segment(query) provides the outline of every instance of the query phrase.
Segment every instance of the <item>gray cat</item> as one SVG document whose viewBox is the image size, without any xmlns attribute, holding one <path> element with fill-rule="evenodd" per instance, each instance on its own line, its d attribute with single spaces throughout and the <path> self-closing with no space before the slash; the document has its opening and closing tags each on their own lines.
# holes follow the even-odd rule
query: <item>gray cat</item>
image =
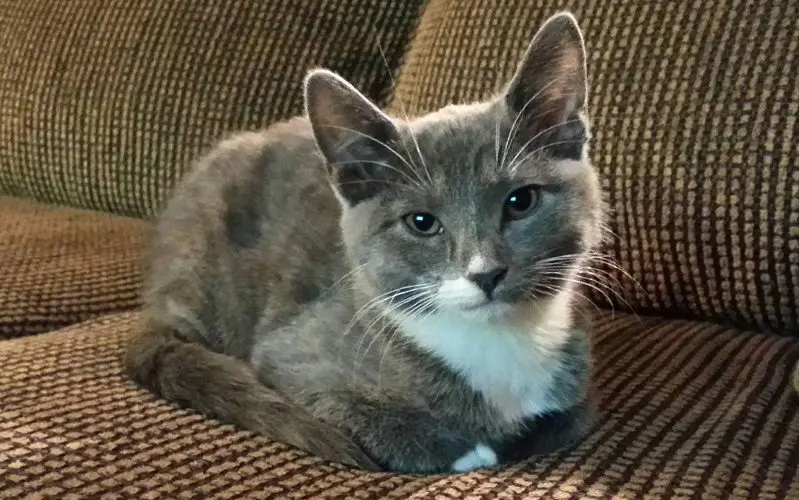
<svg viewBox="0 0 799 500">
<path fill-rule="evenodd" d="M 130 343 L 125 363 L 131 378 L 168 400 L 329 459 L 369 469 L 422 473 L 471 470 L 557 449 L 583 434 L 591 407 L 587 389 L 590 358 L 586 332 L 574 316 L 576 276 L 599 241 L 603 212 L 597 176 L 588 159 L 585 52 L 581 33 L 571 14 L 562 13 L 550 18 L 535 36 L 513 80 L 502 95 L 482 103 L 452 106 L 414 120 L 391 119 L 342 78 L 326 70 L 313 70 L 304 81 L 307 114 L 257 133 L 243 133 L 221 143 L 185 180 L 159 220 L 146 295 L 147 328 Z"/>
</svg>

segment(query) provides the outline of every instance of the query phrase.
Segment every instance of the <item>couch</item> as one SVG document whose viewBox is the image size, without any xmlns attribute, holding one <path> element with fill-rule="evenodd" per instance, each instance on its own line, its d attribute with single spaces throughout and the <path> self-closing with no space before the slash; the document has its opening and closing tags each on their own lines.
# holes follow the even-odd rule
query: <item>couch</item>
<svg viewBox="0 0 799 500">
<path fill-rule="evenodd" d="M 686 2 L 542 0 L 294 0 L 173 0 L 6 0 L 0 3 L 0 380 L 0 498 L 799 498 L 799 398 L 790 386 L 799 351 L 799 2 L 788 0 Z M 562 7 L 574 11 L 587 35 L 593 128 L 592 155 L 601 175 L 610 215 L 604 254 L 582 292 L 594 305 L 583 311 L 593 321 L 599 418 L 586 437 L 567 450 L 495 469 L 456 475 L 414 476 L 364 472 L 333 464 L 159 400 L 131 383 L 122 373 L 120 357 L 128 336 L 141 326 L 139 293 L 143 253 L 154 216 L 191 162 L 222 137 L 237 130 L 259 128 L 301 112 L 301 79 L 308 68 L 323 65 L 341 73 L 395 115 L 416 115 L 450 102 L 478 100 L 500 89 L 540 22 Z"/>
</svg>

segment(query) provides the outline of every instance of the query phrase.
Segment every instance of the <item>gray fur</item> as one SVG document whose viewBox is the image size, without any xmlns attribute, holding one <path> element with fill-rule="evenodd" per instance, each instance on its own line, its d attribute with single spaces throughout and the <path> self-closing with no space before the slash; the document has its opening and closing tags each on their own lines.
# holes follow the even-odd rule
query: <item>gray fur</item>
<svg viewBox="0 0 799 500">
<path fill-rule="evenodd" d="M 330 459 L 361 467 L 408 472 L 446 472 L 479 444 L 496 451 L 501 461 L 561 447 L 582 434 L 591 405 L 587 393 L 590 353 L 585 330 L 573 322 L 573 276 L 599 241 L 602 208 L 597 178 L 587 158 L 588 123 L 585 107 L 585 59 L 580 32 L 570 14 L 553 16 L 535 38 L 516 76 L 503 94 L 482 104 L 452 106 L 412 121 L 387 117 L 338 76 L 319 69 L 306 78 L 307 114 L 257 133 L 243 133 L 223 142 L 200 162 L 178 190 L 159 221 L 146 296 L 148 329 L 132 340 L 127 356 L 128 371 L 135 380 L 167 399 Z M 548 381 L 539 394 L 531 393 L 535 409 L 513 417 L 514 400 L 503 410 L 495 398 L 516 393 L 478 389 L 469 372 L 433 346 L 445 333 L 425 330 L 431 324 L 497 325 L 497 341 L 532 347 L 531 358 Z M 476 261 L 482 269 L 508 271 L 483 304 L 466 313 L 439 296 L 443 280 L 478 279 L 468 268 Z M 520 220 L 510 220 L 503 211 L 509 192 L 529 184 L 539 185 L 537 207 Z M 444 231 L 429 238 L 413 234 L 403 220 L 407 213 L 435 213 Z M 491 381 L 491 366 L 474 368 Z M 454 337 L 468 348 L 471 339 Z"/>
</svg>

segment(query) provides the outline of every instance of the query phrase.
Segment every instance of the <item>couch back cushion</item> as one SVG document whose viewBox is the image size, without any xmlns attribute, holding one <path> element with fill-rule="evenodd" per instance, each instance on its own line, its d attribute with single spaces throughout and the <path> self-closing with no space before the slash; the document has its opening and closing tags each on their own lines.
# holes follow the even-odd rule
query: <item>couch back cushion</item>
<svg viewBox="0 0 799 500">
<path fill-rule="evenodd" d="M 600 172 L 610 209 L 610 237 L 604 250 L 633 278 L 606 266 L 602 280 L 613 288 L 605 294 L 590 292 L 596 303 L 631 308 L 639 312 L 695 317 L 799 335 L 799 49 L 799 3 L 794 0 L 719 0 L 699 3 L 610 0 L 553 2 L 542 0 L 430 0 L 402 70 L 391 108 L 395 113 L 419 114 L 449 103 L 483 99 L 502 88 L 541 22 L 560 8 L 573 9 L 584 30 L 588 52 L 591 114 L 594 125 L 593 159 Z"/>
<path fill-rule="evenodd" d="M 220 137 L 237 130 L 257 128 L 302 112 L 302 80 L 308 68 L 323 65 L 344 74 L 368 95 L 381 102 L 390 95 L 391 72 L 396 71 L 419 16 L 421 0 L 333 0 L 322 2 L 315 0 L 92 0 L 55 2 L 51 0 L 7 0 L 0 12 L 0 193 L 142 217 L 154 215 L 176 181 L 198 155 Z"/>
</svg>

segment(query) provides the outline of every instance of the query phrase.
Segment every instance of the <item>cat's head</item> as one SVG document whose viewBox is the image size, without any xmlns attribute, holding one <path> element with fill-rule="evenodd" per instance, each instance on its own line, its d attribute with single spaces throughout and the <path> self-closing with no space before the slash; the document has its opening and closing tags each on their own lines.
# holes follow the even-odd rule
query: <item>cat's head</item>
<svg viewBox="0 0 799 500">
<path fill-rule="evenodd" d="M 477 318 L 492 318 L 517 306 L 557 295 L 567 289 L 583 256 L 599 242 L 602 205 L 597 177 L 588 159 L 589 128 L 586 111 L 587 82 L 584 44 L 576 20 L 564 12 L 549 19 L 533 39 L 513 79 L 500 96 L 482 103 L 449 107 L 411 121 L 390 118 L 342 78 L 325 70 L 312 71 L 306 79 L 306 108 L 318 145 L 328 164 L 331 184 L 342 204 L 342 234 L 350 257 L 371 297 L 382 296 L 383 304 L 409 315 L 446 310 Z"/>
</svg>

